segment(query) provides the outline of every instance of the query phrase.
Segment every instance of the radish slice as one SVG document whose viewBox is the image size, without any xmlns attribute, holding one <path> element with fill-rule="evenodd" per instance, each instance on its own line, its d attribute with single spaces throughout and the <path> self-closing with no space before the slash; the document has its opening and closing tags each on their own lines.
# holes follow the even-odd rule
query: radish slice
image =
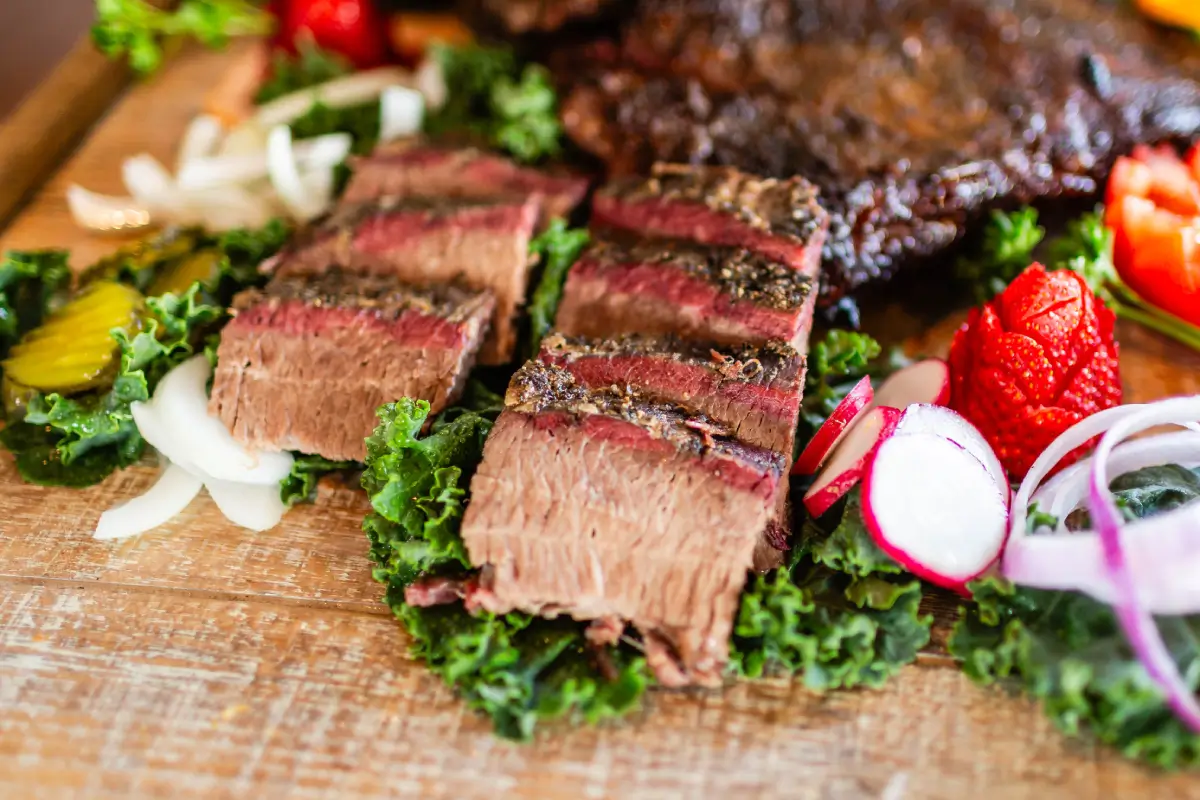
<svg viewBox="0 0 1200 800">
<path fill-rule="evenodd" d="M 97 539 L 108 540 L 125 538 L 137 535 L 161 526 L 183 511 L 202 488 L 203 481 L 178 465 L 169 463 L 153 486 L 146 493 L 127 502 L 116 506 L 102 513 L 93 536 Z"/>
<path fill-rule="evenodd" d="M 419 91 L 400 86 L 394 86 L 387 89 L 382 93 L 380 102 L 381 118 L 379 141 L 384 143 L 418 134 L 422 128 L 424 115 L 424 97 Z"/>
<path fill-rule="evenodd" d="M 153 398 L 147 403 L 134 403 L 131 407 L 135 421 L 148 442 L 174 462 L 190 466 L 206 478 L 275 486 L 290 472 L 293 461 L 291 454 L 252 451 L 235 441 L 222 422 L 208 414 L 206 385 L 211 369 L 207 358 L 200 354 L 170 371 L 157 386 Z M 143 431 L 143 421 L 149 422 Z"/>
<path fill-rule="evenodd" d="M 132 197 L 119 197 L 103 195 L 91 192 L 76 184 L 71 184 L 66 191 L 66 200 L 73 219 L 77 225 L 87 230 L 102 233 L 132 231 L 151 225 L 151 214 L 148 208 L 141 205 Z"/>
<path fill-rule="evenodd" d="M 1006 472 L 991 446 L 981 432 L 960 414 L 944 406 L 919 403 L 905 408 L 896 429 L 895 435 L 932 434 L 950 440 L 967 451 L 982 463 L 1002 490 L 1006 500 L 1010 497 L 1011 491 Z"/>
<path fill-rule="evenodd" d="M 864 520 L 874 539 L 886 552 L 913 573 L 933 583 L 965 593 L 965 584 L 987 570 L 1000 557 L 1008 529 L 1008 493 L 1000 488 L 984 465 L 963 447 L 938 435 L 921 433 L 890 437 L 877 450 L 868 469 L 863 488 Z"/>
<path fill-rule="evenodd" d="M 867 413 L 874 397 L 873 389 L 869 377 L 864 377 L 858 384 L 854 386 L 825 422 L 816 432 L 796 461 L 792 474 L 807 475 L 815 472 L 856 422 Z"/>
<path fill-rule="evenodd" d="M 279 485 L 252 485 L 211 479 L 204 482 L 210 495 L 225 517 L 241 527 L 260 532 L 267 530 L 278 524 L 287 509 L 281 498 Z"/>
<path fill-rule="evenodd" d="M 182 172 L 191 161 L 212 156 L 220 144 L 224 131 L 223 123 L 213 115 L 201 114 L 194 118 L 185 132 L 181 142 L 177 159 L 177 172 Z"/>
<path fill-rule="evenodd" d="M 385 89 L 392 86 L 410 86 L 413 82 L 412 76 L 401 68 L 386 67 L 367 71 L 359 72 L 287 94 L 259 107 L 253 122 L 265 129 L 288 124 L 309 112 L 316 102 L 331 108 L 340 108 L 365 104 L 377 100 Z"/>
<path fill-rule="evenodd" d="M 832 457 L 804 497 L 805 507 L 813 517 L 819 517 L 826 513 L 836 502 L 860 482 L 870 461 L 879 445 L 894 433 L 901 412 L 891 408 L 878 408 L 871 411 L 856 424 L 834 452 Z"/>
<path fill-rule="evenodd" d="M 922 404 L 945 405 L 950 399 L 950 379 L 949 368 L 946 362 L 940 359 L 926 359 L 899 370 L 884 381 L 875 396 L 875 405 L 894 407 L 902 410 L 913 404 Z"/>
</svg>

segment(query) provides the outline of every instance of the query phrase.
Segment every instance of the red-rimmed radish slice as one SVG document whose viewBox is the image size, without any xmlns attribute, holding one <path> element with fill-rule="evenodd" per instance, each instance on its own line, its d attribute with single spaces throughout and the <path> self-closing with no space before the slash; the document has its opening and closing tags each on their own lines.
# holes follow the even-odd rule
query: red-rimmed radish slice
<svg viewBox="0 0 1200 800">
<path fill-rule="evenodd" d="M 794 474 L 807 475 L 815 473 L 857 420 L 868 412 L 874 398 L 873 388 L 869 377 L 864 377 L 858 384 L 854 386 L 825 422 L 816 432 L 797 460 L 793 469 Z"/>
<path fill-rule="evenodd" d="M 804 498 L 805 507 L 813 517 L 820 517 L 862 480 L 867 467 L 880 444 L 893 434 L 900 417 L 900 412 L 892 408 L 876 408 L 867 413 L 859 422 L 852 427 L 812 485 Z"/>
<path fill-rule="evenodd" d="M 1002 490 L 1006 498 L 1011 494 L 1011 489 L 1004 469 L 993 449 L 981 432 L 960 414 L 944 406 L 921 403 L 910 406 L 903 411 L 894 435 L 930 434 L 936 435 L 956 443 L 980 461 Z"/>
<path fill-rule="evenodd" d="M 949 368 L 946 362 L 940 359 L 933 358 L 920 361 L 897 371 L 884 381 L 875 395 L 874 405 L 904 409 L 911 405 L 920 403 L 925 404 L 945 405 L 949 401 L 950 393 L 950 379 Z"/>
<path fill-rule="evenodd" d="M 933 433 L 891 436 L 880 445 L 871 460 L 862 488 L 864 521 L 878 545 L 912 573 L 938 585 L 965 593 L 965 584 L 987 570 L 1001 555 L 1008 529 L 1008 493 L 997 486 L 991 474 L 977 458 L 956 443 Z"/>
</svg>

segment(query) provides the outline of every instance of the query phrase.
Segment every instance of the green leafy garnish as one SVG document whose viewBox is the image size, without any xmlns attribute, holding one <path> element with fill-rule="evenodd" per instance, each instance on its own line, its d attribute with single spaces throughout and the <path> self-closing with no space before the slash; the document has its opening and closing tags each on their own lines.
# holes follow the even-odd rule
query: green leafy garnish
<svg viewBox="0 0 1200 800">
<path fill-rule="evenodd" d="M 984 686 L 999 682 L 1018 685 L 1040 701 L 1045 712 L 1065 734 L 1073 736 L 1090 734 L 1128 756 L 1164 768 L 1200 766 L 1200 736 L 1189 730 L 1164 703 L 1162 693 L 1131 650 L 1111 607 L 1084 594 L 1015 587 L 999 578 L 987 578 L 970 585 L 975 603 L 964 609 L 948 643 L 952 654 L 961 659 L 967 675 Z M 1117 478 L 1110 486 L 1120 506 L 1133 518 L 1146 518 L 1200 499 L 1200 472 L 1175 466 L 1142 469 Z M 1200 615 L 1156 618 L 1167 648 L 1174 656 L 1181 673 L 1195 690 L 1200 689 Z"/>
<path fill-rule="evenodd" d="M 531 358 L 536 356 L 540 342 L 553 326 L 568 271 L 588 244 L 590 237 L 586 229 L 570 229 L 562 219 L 554 219 L 546 230 L 531 242 L 530 251 L 538 257 L 542 272 L 529 304 Z"/>
<path fill-rule="evenodd" d="M 171 295 L 147 299 L 148 314 L 143 329 L 131 338 L 122 329 L 113 329 L 120 349 L 120 364 L 111 388 L 75 397 L 36 394 L 29 400 L 23 419 L 10 421 L 0 436 L 0 442 L 14 452 L 18 469 L 25 481 L 45 485 L 86 486 L 103 479 L 114 470 L 137 462 L 145 444 L 132 418 L 131 403 L 148 400 L 161 376 L 193 354 L 198 333 L 224 315 L 223 307 L 197 302 L 200 287 L 197 283 L 182 298 Z"/>
<path fill-rule="evenodd" d="M 469 614 L 460 603 L 421 609 L 404 602 L 404 589 L 419 578 L 434 576 L 465 577 L 470 566 L 459 533 L 469 477 L 482 456 L 483 443 L 499 410 L 496 396 L 476 385 L 467 401 L 479 410 L 458 409 L 444 413 L 424 439 L 419 434 L 429 417 L 428 403 L 404 399 L 379 409 L 380 424 L 367 442 L 368 456 L 362 480 L 375 510 L 364 522 L 376 579 L 387 586 L 385 600 L 413 637 L 413 652 L 462 696 L 471 707 L 489 715 L 501 736 L 528 739 L 540 721 L 563 718 L 595 722 L 634 709 L 650 678 L 643 658 L 624 649 L 597 650 L 588 646 L 579 623 L 547 620 L 514 613 L 509 615 Z"/>
<path fill-rule="evenodd" d="M 68 252 L 59 250 L 42 250 L 38 251 L 9 251 L 0 258 L 0 359 L 7 353 L 8 349 L 25 333 L 38 326 L 62 291 L 69 284 L 71 275 L 68 263 Z"/>
<path fill-rule="evenodd" d="M 147 74 L 156 71 L 162 63 L 164 46 L 172 40 L 188 37 L 195 38 L 207 46 L 217 48 L 225 46 L 230 39 L 241 36 L 255 36 L 269 33 L 274 23 L 272 15 L 264 9 L 245 0 L 182 0 L 175 9 L 170 11 L 157 8 L 144 0 L 96 0 L 96 21 L 92 29 L 92 37 L 99 50 L 111 57 L 127 56 L 130 64 L 138 73 Z"/>
<path fill-rule="evenodd" d="M 743 595 L 731 646 L 732 671 L 749 678 L 769 674 L 797 674 L 811 690 L 827 690 L 859 686 L 878 687 L 916 658 L 919 650 L 929 642 L 932 618 L 917 614 L 923 591 L 920 583 L 879 549 L 863 526 L 858 490 L 850 494 L 841 521 L 832 532 L 826 532 L 810 521 L 799 536 L 789 565 L 754 579 Z"/>
<path fill-rule="evenodd" d="M 994 210 L 984 231 L 981 252 L 974 256 L 960 259 L 956 265 L 956 276 L 970 286 L 978 303 L 988 302 L 1001 292 L 1024 270 L 1032 263 L 1034 251 L 1044 238 L 1046 232 L 1038 223 L 1038 214 L 1035 209 L 1029 207 L 1010 213 Z"/>
<path fill-rule="evenodd" d="M 282 52 L 274 54 L 270 76 L 260 87 L 254 98 L 255 104 L 262 105 L 296 91 L 316 86 L 351 73 L 354 69 L 344 58 L 309 44 L 300 44 L 298 55 L 293 56 Z"/>
<path fill-rule="evenodd" d="M 288 507 L 301 503 L 309 503 L 315 501 L 318 482 L 322 476 L 337 472 L 349 472 L 362 468 L 360 463 L 349 461 L 333 461 L 317 455 L 296 453 L 294 457 L 293 465 L 289 475 L 285 477 L 281 483 L 281 498 Z"/>
<path fill-rule="evenodd" d="M 810 350 L 796 446 L 802 447 L 828 418 L 851 389 L 865 376 L 880 378 L 908 362 L 898 350 L 884 355 L 880 344 L 870 336 L 859 332 L 838 329 L 830 331 L 821 339 L 814 342 Z"/>
<path fill-rule="evenodd" d="M 520 160 L 531 163 L 558 155 L 561 151 L 562 130 L 557 113 L 557 97 L 546 68 L 533 64 L 521 67 L 510 48 L 474 46 L 455 47 L 436 45 L 432 52 L 442 67 L 448 92 L 447 104 L 427 120 L 426 127 L 430 133 L 466 132 L 510 153 Z"/>
</svg>

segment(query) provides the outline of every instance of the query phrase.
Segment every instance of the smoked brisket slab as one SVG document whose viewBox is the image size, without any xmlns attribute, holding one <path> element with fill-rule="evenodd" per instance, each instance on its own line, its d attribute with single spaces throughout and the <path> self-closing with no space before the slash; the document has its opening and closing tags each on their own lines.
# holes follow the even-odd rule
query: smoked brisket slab
<svg viewBox="0 0 1200 800">
<path fill-rule="evenodd" d="M 235 316 L 222 331 L 209 408 L 227 426 L 237 440 L 253 448 L 273 451 L 292 450 L 338 460 L 364 460 L 364 439 L 374 429 L 376 408 L 404 396 L 428 400 L 434 414 L 458 397 L 485 334 L 494 305 L 490 293 L 450 287 L 413 288 L 399 285 L 392 278 L 350 274 L 335 269 L 314 277 L 279 276 L 264 289 L 244 292 L 234 300 Z"/>
<path fill-rule="evenodd" d="M 1100 188 L 1115 157 L 1134 142 L 1194 139 L 1200 131 L 1200 52 L 1187 34 L 1163 29 L 1140 17 L 1130 4 L 1109 0 L 641 0 L 618 49 L 593 48 L 592 72 L 579 68 L 561 71 L 575 86 L 561 109 L 565 126 L 576 143 L 606 160 L 616 174 L 646 170 L 655 161 L 729 165 L 765 176 L 803 175 L 818 184 L 833 221 L 824 251 L 828 302 L 868 282 L 890 278 L 902 265 L 937 255 L 955 243 L 986 210 L 1045 198 L 1092 195 Z"/>
<path fill-rule="evenodd" d="M 466 286 L 490 291 L 496 300 L 490 333 L 478 357 L 482 364 L 499 364 L 509 361 L 516 342 L 515 316 L 525 297 L 530 263 L 529 246 L 538 222 L 541 204 L 538 194 L 521 199 L 494 199 L 388 198 L 344 206 L 297 238 L 263 268 L 280 276 L 318 275 L 335 266 L 359 273 L 387 276 L 414 284 L 461 282 Z"/>
<path fill-rule="evenodd" d="M 556 328 L 566 334 L 601 338 L 633 333 L 655 336 L 674 334 L 685 338 L 736 344 L 760 344 L 773 340 L 783 341 L 802 351 L 806 349 L 817 291 L 815 260 L 802 273 L 772 259 L 739 247 L 707 246 L 676 240 L 633 240 L 618 238 L 596 241 L 584 252 L 568 274 L 556 320 Z"/>
<path fill-rule="evenodd" d="M 575 175 L 523 167 L 502 156 L 473 148 L 456 148 L 403 142 L 382 146 L 369 156 L 356 160 L 352 177 L 341 199 L 344 204 L 359 203 L 385 197 L 432 197 L 478 199 L 542 195 L 544 218 L 567 217 L 587 194 L 588 179 Z"/>
<path fill-rule="evenodd" d="M 728 642 L 739 598 L 763 530 L 774 509 L 786 461 L 779 454 L 739 442 L 716 420 L 671 405 L 652 402 L 618 386 L 592 390 L 579 384 L 568 371 L 533 360 L 515 375 L 471 486 L 472 498 L 463 519 L 462 534 L 472 563 L 482 568 L 480 604 L 492 611 L 518 610 L 549 616 L 564 614 L 583 620 L 628 620 L 642 632 L 650 665 L 665 685 L 719 684 L 728 655 Z"/>
</svg>

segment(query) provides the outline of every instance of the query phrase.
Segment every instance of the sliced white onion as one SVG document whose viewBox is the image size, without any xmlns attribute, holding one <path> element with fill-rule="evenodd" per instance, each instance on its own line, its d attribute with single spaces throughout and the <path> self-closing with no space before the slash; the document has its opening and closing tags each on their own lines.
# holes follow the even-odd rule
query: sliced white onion
<svg viewBox="0 0 1200 800">
<path fill-rule="evenodd" d="M 265 152 L 267 140 L 268 131 L 253 121 L 249 121 L 234 128 L 222 141 L 215 155 L 221 157 L 261 153 Z"/>
<path fill-rule="evenodd" d="M 282 500 L 279 485 L 255 485 L 210 479 L 205 481 L 205 485 L 210 495 L 225 517 L 241 527 L 260 532 L 272 528 L 279 523 L 287 508 Z"/>
<path fill-rule="evenodd" d="M 449 93 L 441 63 L 435 58 L 430 56 L 425 58 L 419 66 L 414 76 L 416 88 L 424 95 L 427 106 L 434 111 L 440 110 L 446 103 Z"/>
<path fill-rule="evenodd" d="M 122 197 L 103 195 L 91 192 L 76 184 L 71 184 L 66 191 L 66 200 L 73 219 L 77 225 L 87 230 L 97 232 L 124 232 L 136 230 L 149 226 L 153 220 L 149 209 L 141 205 L 132 197 Z"/>
<path fill-rule="evenodd" d="M 205 478 L 278 487 L 279 482 L 290 473 L 293 459 L 290 454 L 251 451 L 236 441 L 221 422 L 208 414 L 206 384 L 212 369 L 207 358 L 201 355 L 188 360 L 171 371 L 162 379 L 149 402 L 132 404 L 135 422 L 148 442 L 171 460 L 195 470 Z M 142 430 L 143 419 L 150 421 L 146 429 Z"/>
<path fill-rule="evenodd" d="M 178 193 L 177 198 L 181 209 L 170 219 L 177 224 L 185 225 L 196 224 L 216 232 L 245 227 L 260 227 L 267 224 L 276 215 L 274 206 L 269 200 L 238 186 L 226 186 Z"/>
<path fill-rule="evenodd" d="M 1115 446 L 1131 435 L 1160 425 L 1192 423 L 1200 419 L 1200 396 L 1169 399 L 1146 406 L 1142 410 L 1119 421 L 1104 435 L 1095 454 L 1089 489 L 1089 510 L 1102 547 L 1107 574 L 1115 590 L 1113 609 L 1132 648 L 1150 677 L 1164 693 L 1167 704 L 1191 731 L 1200 733 L 1200 703 L 1193 689 L 1182 675 L 1159 630 L 1151 609 L 1143 599 L 1149 588 L 1131 567 L 1134 551 L 1127 547 L 1123 534 L 1127 527 L 1109 489 L 1108 461 Z M 1181 591 L 1196 590 L 1200 548 L 1200 502 L 1190 504 L 1140 522 L 1144 529 L 1154 529 L 1156 538 L 1143 544 L 1179 558 L 1192 557 L 1193 568 L 1185 573 Z M 1168 579 L 1160 574 L 1154 580 L 1161 583 Z"/>
<path fill-rule="evenodd" d="M 123 180 L 127 190 L 139 204 L 149 209 L 152 214 L 164 213 L 169 214 L 178 214 L 180 210 L 175 181 L 167 169 L 155 158 L 147 154 L 140 154 L 125 160 L 122 165 Z"/>
<path fill-rule="evenodd" d="M 380 100 L 381 118 L 379 140 L 384 143 L 415 135 L 421 131 L 424 118 L 424 96 L 418 91 L 404 87 L 394 86 L 384 90 Z"/>
<path fill-rule="evenodd" d="M 144 494 L 112 508 L 101 514 L 94 535 L 96 539 L 110 540 L 131 537 L 161 526 L 183 511 L 203 486 L 203 481 L 178 465 L 168 462 L 165 469 L 152 487 Z"/>
<path fill-rule="evenodd" d="M 186 130 L 180 144 L 177 160 L 176 172 L 182 172 L 192 160 L 213 156 L 220 144 L 224 133 L 224 127 L 220 119 L 212 115 L 202 114 L 193 119 Z"/>
<path fill-rule="evenodd" d="M 267 161 L 271 181 L 283 205 L 291 216 L 300 221 L 306 222 L 324 213 L 332 198 L 332 192 L 316 194 L 303 177 L 295 156 L 290 129 L 281 125 L 273 128 L 268 138 Z"/>
<path fill-rule="evenodd" d="M 177 180 L 180 189 L 189 190 L 246 184 L 269 177 L 269 138 L 268 145 L 261 150 L 234 155 L 225 155 L 208 158 L 193 159 L 180 170 Z M 334 133 L 296 142 L 292 146 L 293 156 L 301 170 L 331 168 L 344 161 L 351 151 L 353 139 L 349 133 Z"/>
<path fill-rule="evenodd" d="M 318 102 L 332 108 L 338 108 L 365 104 L 374 101 L 390 86 L 412 86 L 413 78 L 407 71 L 394 67 L 385 67 L 367 71 L 359 72 L 287 94 L 259 107 L 254 118 L 255 123 L 265 129 L 290 123 L 309 112 L 313 105 Z"/>
</svg>

